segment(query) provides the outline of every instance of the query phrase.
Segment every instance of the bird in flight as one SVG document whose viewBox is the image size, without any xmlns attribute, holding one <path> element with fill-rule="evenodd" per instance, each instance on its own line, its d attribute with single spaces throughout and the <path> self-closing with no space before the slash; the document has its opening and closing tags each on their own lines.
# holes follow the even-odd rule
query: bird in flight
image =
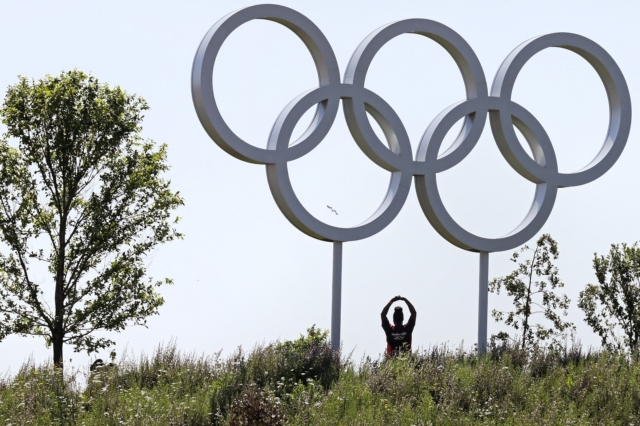
<svg viewBox="0 0 640 426">
<path fill-rule="evenodd" d="M 331 206 L 327 205 L 327 208 L 331 210 L 331 211 L 337 215 L 338 215 L 338 212 L 333 208 Z"/>
</svg>

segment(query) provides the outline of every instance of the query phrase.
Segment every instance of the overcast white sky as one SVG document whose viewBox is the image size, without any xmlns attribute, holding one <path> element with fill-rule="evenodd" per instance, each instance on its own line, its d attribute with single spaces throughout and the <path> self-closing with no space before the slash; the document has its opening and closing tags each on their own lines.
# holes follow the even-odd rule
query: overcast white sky
<svg viewBox="0 0 640 426">
<path fill-rule="evenodd" d="M 120 354 L 125 347 L 138 354 L 174 337 L 182 350 L 210 353 L 251 347 L 258 342 L 295 338 L 313 324 L 329 329 L 331 292 L 331 244 L 314 240 L 294 228 L 280 213 L 268 189 L 264 167 L 243 163 L 226 154 L 209 139 L 197 119 L 191 100 L 190 75 L 193 56 L 204 34 L 217 20 L 233 10 L 256 3 L 240 1 L 138 2 L 27 2 L 9 1 L 0 3 L 0 89 L 14 83 L 18 74 L 34 78 L 77 68 L 147 99 L 151 107 L 145 120 L 143 136 L 168 144 L 172 186 L 186 198 L 180 228 L 186 239 L 160 247 L 150 261 L 150 274 L 156 278 L 173 277 L 175 285 L 161 290 L 166 302 L 146 328 L 134 327 L 113 336 Z M 398 293 L 411 299 L 419 313 L 413 340 L 415 347 L 443 343 L 472 345 L 476 340 L 478 255 L 458 249 L 439 236 L 427 222 L 412 191 L 402 211 L 390 226 L 369 239 L 344 245 L 343 310 L 342 341 L 346 350 L 376 356 L 386 347 L 378 315 L 388 300 Z M 640 63 L 637 52 L 640 39 L 638 2 L 552 1 L 522 2 L 492 1 L 324 1 L 320 2 L 282 1 L 315 21 L 333 46 L 342 71 L 359 42 L 380 25 L 405 18 L 428 18 L 450 26 L 467 40 L 479 57 L 489 83 L 505 56 L 524 40 L 550 32 L 574 32 L 595 40 L 614 57 L 627 79 L 633 103 L 637 104 Z M 274 119 L 292 98 L 317 84 L 312 59 L 296 35 L 275 23 L 260 21 L 243 26 L 227 40 L 216 65 L 214 83 L 223 114 L 236 133 L 259 146 L 264 146 Z M 579 292 L 595 279 L 591 264 L 594 252 L 606 253 L 610 244 L 640 240 L 637 161 L 640 151 L 635 123 L 627 147 L 618 162 L 603 178 L 585 186 L 560 190 L 552 215 L 540 233 L 548 232 L 558 241 L 561 255 L 558 263 L 572 306 L 568 318 L 576 323 L 579 337 L 585 345 L 599 345 L 576 305 Z M 514 100 L 534 114 L 550 135 L 563 173 L 586 166 L 599 149 L 608 126 L 607 96 L 593 68 L 572 52 L 552 48 L 536 56 L 524 68 L 515 86 Z M 324 142 L 309 155 L 290 164 L 293 184 L 304 205 L 320 219 L 339 226 L 356 225 L 374 211 L 386 190 L 389 175 L 366 158 L 353 143 L 341 114 Z M 367 87 L 380 95 L 396 110 L 408 130 L 414 149 L 430 121 L 444 108 L 464 98 L 462 79 L 452 59 L 433 41 L 414 35 L 403 35 L 389 42 L 376 56 L 367 79 Z M 519 223 L 529 207 L 534 186 L 514 172 L 501 157 L 487 126 L 478 146 L 461 164 L 439 176 L 444 201 L 454 218 L 471 231 L 484 236 L 501 236 Z M 51 357 L 42 340 L 12 336 L 0 343 L 0 372 L 15 371 L 31 353 L 38 363 Z M 490 277 L 502 276 L 513 270 L 509 251 L 490 255 Z M 66 347 L 65 362 L 84 366 L 89 358 Z M 489 309 L 508 307 L 508 299 L 490 294 Z M 490 319 L 489 334 L 500 330 Z M 337 217 L 325 207 L 328 203 L 340 213 Z"/>
</svg>

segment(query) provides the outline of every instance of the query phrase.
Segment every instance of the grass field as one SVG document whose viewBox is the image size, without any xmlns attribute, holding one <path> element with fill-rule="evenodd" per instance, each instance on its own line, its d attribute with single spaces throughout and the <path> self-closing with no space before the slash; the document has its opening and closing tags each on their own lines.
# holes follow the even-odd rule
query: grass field
<svg viewBox="0 0 640 426">
<path fill-rule="evenodd" d="M 509 347 L 492 347 L 489 355 L 481 360 L 465 350 L 439 346 L 400 358 L 351 360 L 348 356 L 339 356 L 330 350 L 326 334 L 312 328 L 297 340 L 258 346 L 248 352 L 240 350 L 225 358 L 181 353 L 173 343 L 159 347 L 151 356 L 125 357 L 113 368 L 96 373 L 66 369 L 63 375 L 48 365 L 37 366 L 28 361 L 15 376 L 0 378 L 0 425 L 7 425 L 305 425 L 455 425 L 478 424 L 537 425 L 640 425 L 640 357 L 597 351 L 586 352 L 575 346 L 554 351 L 546 350 L 523 351 Z"/>
</svg>

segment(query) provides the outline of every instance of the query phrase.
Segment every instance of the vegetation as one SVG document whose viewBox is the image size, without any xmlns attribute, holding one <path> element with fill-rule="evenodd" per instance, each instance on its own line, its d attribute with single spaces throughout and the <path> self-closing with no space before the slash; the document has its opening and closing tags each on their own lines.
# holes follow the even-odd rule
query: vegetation
<svg viewBox="0 0 640 426">
<path fill-rule="evenodd" d="M 555 293 L 556 289 L 564 287 L 564 283 L 560 280 L 558 268 L 552 262 L 558 258 L 559 254 L 557 242 L 548 234 L 544 234 L 538 240 L 533 250 L 526 246 L 513 253 L 511 260 L 516 264 L 522 253 L 531 252 L 531 258 L 519 263 L 517 269 L 505 277 L 492 280 L 489 285 L 489 290 L 498 294 L 503 287 L 508 295 L 513 299 L 514 310 L 507 312 L 493 310 L 492 315 L 496 321 L 504 321 L 505 325 L 512 327 L 521 334 L 520 347 L 524 349 L 535 345 L 552 344 L 557 344 L 566 337 L 567 332 L 573 331 L 575 327 L 572 323 L 562 320 L 562 316 L 556 311 L 560 310 L 565 317 L 571 300 L 565 295 L 559 295 Z M 550 325 L 546 326 L 538 322 L 534 323 L 534 316 L 540 314 Z M 492 339 L 504 340 L 512 338 L 505 332 L 501 332 Z"/>
<path fill-rule="evenodd" d="M 0 340 L 11 334 L 41 336 L 53 349 L 53 363 L 37 366 L 31 359 L 13 376 L 0 377 L 0 425 L 230 425 L 312 425 L 609 424 L 640 425 L 640 247 L 614 244 L 607 256 L 595 255 L 593 264 L 599 284 L 590 284 L 580 293 L 579 306 L 585 313 L 587 322 L 602 339 L 603 350 L 585 351 L 574 342 L 567 347 L 567 336 L 576 328 L 564 319 L 571 300 L 556 291 L 564 286 L 554 262 L 559 257 L 558 244 L 547 234 L 541 236 L 533 249 L 526 246 L 512 255 L 519 267 L 507 276 L 490 281 L 489 290 L 498 293 L 503 289 L 513 301 L 513 311 L 493 311 L 492 316 L 519 333 L 493 335 L 487 356 L 479 358 L 474 351 L 439 346 L 390 358 L 354 360 L 330 349 L 327 333 L 312 327 L 300 339 L 257 346 L 248 352 L 240 348 L 226 358 L 180 353 L 174 342 L 158 347 L 152 355 L 134 358 L 125 353 L 117 364 L 102 365 L 94 370 L 62 369 L 63 343 L 89 353 L 113 345 L 111 340 L 94 336 L 96 330 L 119 331 L 131 324 L 144 325 L 164 302 L 156 288 L 172 280 L 155 280 L 147 276 L 145 257 L 159 245 L 181 236 L 170 216 L 184 201 L 162 176 L 168 169 L 166 147 L 139 137 L 146 101 L 76 70 L 35 82 L 24 78 L 9 88 L 0 115 L 7 130 L 0 143 Z M 521 254 L 530 253 L 530 258 L 520 262 Z M 42 286 L 49 277 L 50 290 Z M 49 305 L 45 289 L 53 296 Z"/>
<path fill-rule="evenodd" d="M 74 345 L 74 350 L 90 352 L 110 346 L 113 342 L 106 338 L 95 338 L 94 330 L 120 331 L 129 324 L 145 325 L 147 316 L 156 314 L 164 301 L 155 288 L 171 280 L 155 281 L 146 276 L 145 256 L 158 245 L 180 237 L 169 216 L 183 202 L 178 193 L 172 192 L 162 174 L 168 169 L 165 146 L 139 137 L 143 112 L 149 108 L 143 98 L 128 94 L 118 87 L 112 88 L 78 70 L 36 81 L 21 78 L 17 84 L 9 88 L 0 112 L 7 131 L 0 141 L 0 238 L 3 248 L 0 258 L 0 340 L 10 334 L 42 336 L 53 349 L 53 365 L 62 366 L 63 343 Z M 54 297 L 47 301 L 45 290 Z"/>
<path fill-rule="evenodd" d="M 474 353 L 442 346 L 395 358 L 374 360 L 366 358 L 357 363 L 347 358 L 340 359 L 330 348 L 326 335 L 311 327 L 308 334 L 294 341 L 257 346 L 249 352 L 239 349 L 228 357 L 184 355 L 172 344 L 158 347 L 152 356 L 135 359 L 124 356 L 116 368 L 91 373 L 68 369 L 64 372 L 46 365 L 36 367 L 31 360 L 15 376 L 0 379 L 0 425 L 286 425 L 412 425 L 509 424 L 513 425 L 566 424 L 640 424 L 640 359 L 636 356 L 612 353 L 583 351 L 579 346 L 524 350 L 508 343 L 490 346 L 488 356 L 479 360 Z"/>
<path fill-rule="evenodd" d="M 588 284 L 585 290 L 580 293 L 578 306 L 584 311 L 586 321 L 601 338 L 602 345 L 612 350 L 626 349 L 637 352 L 640 348 L 640 248 L 637 243 L 632 246 L 625 245 L 612 245 L 609 254 L 605 256 L 594 255 L 593 266 L 599 284 Z"/>
</svg>

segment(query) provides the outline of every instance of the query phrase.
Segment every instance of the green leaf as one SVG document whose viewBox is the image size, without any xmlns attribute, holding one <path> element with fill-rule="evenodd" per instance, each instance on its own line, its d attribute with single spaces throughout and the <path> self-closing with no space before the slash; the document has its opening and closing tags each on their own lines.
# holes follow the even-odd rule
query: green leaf
<svg viewBox="0 0 640 426">
<path fill-rule="evenodd" d="M 157 314 L 164 301 L 155 288 L 171 280 L 154 280 L 147 276 L 145 257 L 159 245 L 182 237 L 169 220 L 184 201 L 163 176 L 168 169 L 166 145 L 143 139 L 140 135 L 143 113 L 149 108 L 144 99 L 98 81 L 95 77 L 75 70 L 35 81 L 21 77 L 17 84 L 9 87 L 0 114 L 7 131 L 0 142 L 0 240 L 4 247 L 0 257 L 0 339 L 10 334 L 43 336 L 53 347 L 55 364 L 61 365 L 63 343 L 73 344 L 75 350 L 95 351 L 113 345 L 112 340 L 94 337 L 96 330 L 119 331 L 132 324 L 144 325 L 148 316 Z M 36 279 L 34 273 L 43 265 L 50 275 L 49 280 Z M 49 304 L 43 297 L 45 285 L 54 296 Z"/>
</svg>

